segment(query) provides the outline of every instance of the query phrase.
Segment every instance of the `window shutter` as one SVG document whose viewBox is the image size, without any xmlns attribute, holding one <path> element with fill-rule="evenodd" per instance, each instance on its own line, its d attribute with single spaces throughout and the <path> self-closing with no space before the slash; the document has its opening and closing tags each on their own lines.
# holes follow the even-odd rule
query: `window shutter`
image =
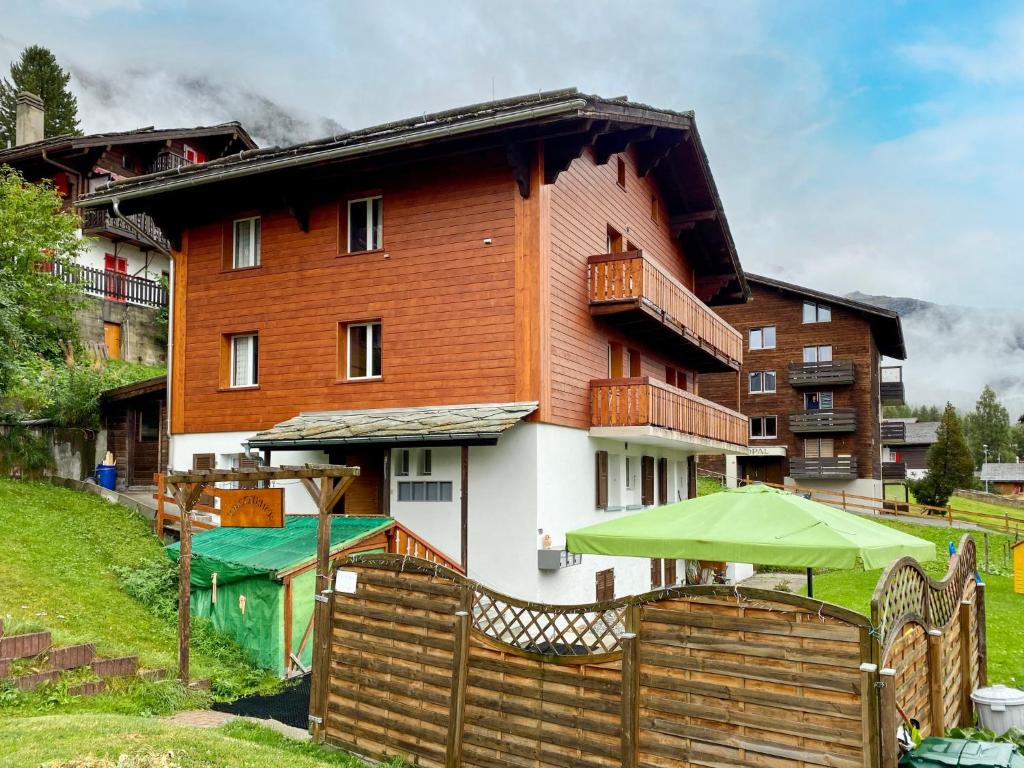
<svg viewBox="0 0 1024 768">
<path fill-rule="evenodd" d="M 697 494 L 697 489 L 696 460 L 694 456 L 687 457 L 687 498 L 696 498 Z"/>
<path fill-rule="evenodd" d="M 675 586 L 677 579 L 677 561 L 674 559 L 666 559 L 664 562 L 664 586 L 669 587 Z"/>
<path fill-rule="evenodd" d="M 662 587 L 662 560 L 658 559 L 653 559 L 650 561 L 651 565 L 651 585 L 652 589 Z"/>
<path fill-rule="evenodd" d="M 648 456 L 643 456 L 641 463 L 642 476 L 641 489 L 641 504 L 646 505 L 654 505 L 654 474 L 655 466 L 654 457 Z"/>
<path fill-rule="evenodd" d="M 596 602 L 606 602 L 614 599 L 614 569 L 607 569 L 596 573 Z"/>
<path fill-rule="evenodd" d="M 669 504 L 668 491 L 668 460 L 665 458 L 660 458 L 658 461 L 657 475 L 658 495 L 658 504 Z"/>
<path fill-rule="evenodd" d="M 216 467 L 216 456 L 212 453 L 200 453 L 198 454 L 193 454 L 192 461 L 192 469 L 195 471 L 213 471 Z M 212 507 L 214 503 L 214 497 L 204 492 L 196 503 Z"/>
<path fill-rule="evenodd" d="M 595 475 L 596 479 L 596 507 L 599 509 L 606 509 L 608 505 L 608 451 L 597 451 L 595 455 L 596 461 Z"/>
<path fill-rule="evenodd" d="M 237 465 L 238 469 L 247 470 L 259 469 L 260 463 L 258 458 L 248 456 L 247 454 L 239 453 L 237 459 Z M 259 487 L 259 481 L 239 481 L 238 486 L 241 489 L 253 489 Z"/>
</svg>

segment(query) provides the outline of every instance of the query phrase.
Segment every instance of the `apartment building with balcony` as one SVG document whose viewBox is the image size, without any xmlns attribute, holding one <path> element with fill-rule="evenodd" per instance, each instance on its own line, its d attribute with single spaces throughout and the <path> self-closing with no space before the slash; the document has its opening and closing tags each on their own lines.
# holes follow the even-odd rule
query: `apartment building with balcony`
<svg viewBox="0 0 1024 768">
<path fill-rule="evenodd" d="M 740 370 L 744 341 L 715 311 L 749 295 L 693 116 L 564 90 L 416 117 L 286 149 L 263 150 L 220 163 L 123 181 L 79 201 L 86 211 L 107 211 L 116 197 L 123 212 L 148 214 L 170 236 L 175 267 L 169 449 L 172 466 L 341 461 L 362 469 L 338 512 L 391 515 L 466 566 L 470 576 L 521 597 L 570 603 L 647 590 L 654 582 L 683 576 L 675 564 L 564 553 L 566 530 L 695 494 L 695 456 L 745 453 L 749 429 L 744 415 L 701 396 L 704 374 Z M 302 488 L 288 487 L 287 511 L 304 511 L 310 504 Z"/>
<path fill-rule="evenodd" d="M 83 212 L 81 232 L 85 242 L 76 267 L 63 273 L 63 279 L 82 284 L 90 300 L 78 313 L 83 342 L 99 357 L 136 360 L 153 364 L 166 362 L 165 332 L 160 327 L 156 311 L 167 306 L 170 265 L 167 238 L 144 213 L 121 217 L 113 210 Z M 51 181 L 70 208 L 80 196 L 110 182 L 211 160 L 257 146 L 238 123 L 196 128 L 166 129 L 146 128 L 124 132 L 43 138 L 43 103 L 35 95 L 23 92 L 17 96 L 16 145 L 0 151 L 0 164 L 14 167 L 28 182 Z"/>
<path fill-rule="evenodd" d="M 731 408 L 737 408 L 749 418 L 749 448 L 746 454 L 732 459 L 705 462 L 701 465 L 724 473 L 732 481 L 743 480 L 835 489 L 880 498 L 893 470 L 888 452 L 883 457 L 882 405 L 904 403 L 902 367 L 886 361 L 906 359 L 900 316 L 895 312 L 797 285 L 747 273 L 752 298 L 749 303 L 721 308 L 719 313 L 742 334 L 745 346 L 743 366 L 738 376 L 732 373 L 707 376 L 702 381 L 702 395 Z"/>
</svg>

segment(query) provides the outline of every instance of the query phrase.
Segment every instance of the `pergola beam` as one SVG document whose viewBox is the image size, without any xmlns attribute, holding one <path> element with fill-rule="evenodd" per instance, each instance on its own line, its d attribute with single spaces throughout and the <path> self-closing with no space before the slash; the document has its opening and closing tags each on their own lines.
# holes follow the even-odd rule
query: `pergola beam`
<svg viewBox="0 0 1024 768">
<path fill-rule="evenodd" d="M 267 467 L 255 469 L 247 469 L 171 472 L 165 476 L 165 482 L 170 484 L 213 483 L 221 482 L 274 480 L 354 477 L 359 475 L 359 468 L 339 465 L 323 465 L 309 464 L 302 467 Z"/>
</svg>

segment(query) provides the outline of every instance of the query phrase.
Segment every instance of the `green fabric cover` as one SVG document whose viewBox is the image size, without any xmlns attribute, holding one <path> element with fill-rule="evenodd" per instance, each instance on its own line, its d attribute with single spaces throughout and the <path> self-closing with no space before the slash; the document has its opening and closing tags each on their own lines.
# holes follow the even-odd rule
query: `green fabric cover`
<svg viewBox="0 0 1024 768">
<path fill-rule="evenodd" d="M 315 562 L 318 516 L 286 516 L 285 528 L 217 528 L 196 533 L 193 538 L 191 614 L 208 618 L 217 629 L 230 635 L 249 651 L 258 664 L 283 676 L 286 670 L 284 655 L 284 613 L 285 589 L 277 574 L 281 571 Z M 331 522 L 331 552 L 344 549 L 391 525 L 392 519 L 381 517 L 333 516 Z M 315 569 L 310 569 L 292 578 L 292 649 L 296 653 L 314 609 Z M 311 639 L 301 655 L 304 666 L 311 665 L 312 643 Z M 179 544 L 166 546 L 167 554 L 176 562 L 179 552 Z M 217 573 L 217 603 L 213 603 L 212 576 Z M 245 599 L 244 614 L 238 601 L 243 595 Z"/>
<path fill-rule="evenodd" d="M 853 568 L 859 563 L 867 570 L 885 567 L 894 560 L 909 555 L 922 562 L 936 557 L 934 544 L 864 518 L 769 486 L 749 485 L 648 510 L 569 532 L 566 545 L 569 552 L 652 558 L 712 560 L 793 567 Z"/>
<path fill-rule="evenodd" d="M 973 741 L 935 737 L 924 739 L 920 747 L 902 758 L 899 765 L 920 768 L 945 768 L 951 766 L 972 766 L 976 768 L 1024 768 L 1024 756 L 1020 755 L 1014 744 L 1006 743 Z"/>
</svg>

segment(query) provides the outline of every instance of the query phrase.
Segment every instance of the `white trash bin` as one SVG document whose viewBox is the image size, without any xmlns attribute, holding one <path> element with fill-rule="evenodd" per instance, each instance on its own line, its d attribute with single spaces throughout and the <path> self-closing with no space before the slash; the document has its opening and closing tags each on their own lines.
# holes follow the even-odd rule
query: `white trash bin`
<svg viewBox="0 0 1024 768">
<path fill-rule="evenodd" d="M 997 684 L 992 686 L 976 690 L 971 695 L 971 699 L 976 703 L 980 725 L 999 736 L 1012 728 L 1024 729 L 1024 690 Z"/>
</svg>

